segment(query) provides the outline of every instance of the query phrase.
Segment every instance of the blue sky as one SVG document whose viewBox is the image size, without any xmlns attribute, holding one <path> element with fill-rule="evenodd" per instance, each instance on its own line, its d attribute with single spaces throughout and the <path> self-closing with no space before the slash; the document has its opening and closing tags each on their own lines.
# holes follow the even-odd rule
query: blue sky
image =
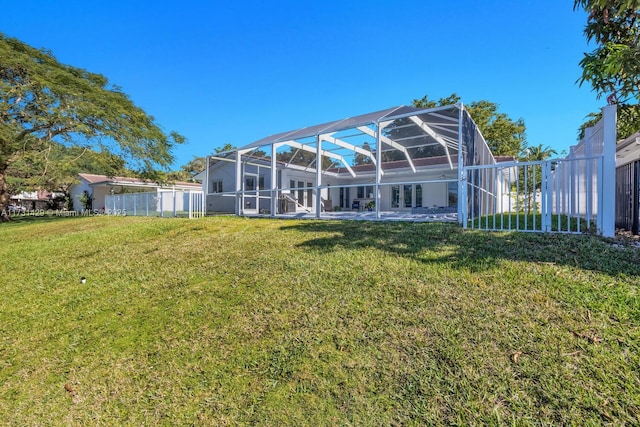
<svg viewBox="0 0 640 427">
<path fill-rule="evenodd" d="M 428 95 L 431 100 L 457 93 L 464 103 L 485 99 L 499 104 L 500 110 L 514 119 L 525 119 L 529 145 L 544 144 L 561 151 L 576 143 L 577 129 L 587 115 L 605 105 L 604 98 L 598 101 L 588 85 L 579 88 L 576 82 L 581 73 L 578 62 L 589 48 L 582 33 L 586 17 L 583 11 L 573 11 L 573 0 L 485 0 L 462 0 L 453 2 L 362 0 L 284 1 L 171 1 L 137 2 L 129 0 L 33 1 L 4 3 L 0 17 L 0 31 L 36 47 L 49 48 L 60 61 L 107 76 L 111 82 L 123 88 L 133 101 L 154 117 L 166 131 L 174 130 L 187 137 L 188 143 L 175 149 L 175 170 L 194 156 L 203 156 L 228 142 L 239 147 L 271 134 L 400 105 L 409 105 L 413 99 Z"/>
</svg>

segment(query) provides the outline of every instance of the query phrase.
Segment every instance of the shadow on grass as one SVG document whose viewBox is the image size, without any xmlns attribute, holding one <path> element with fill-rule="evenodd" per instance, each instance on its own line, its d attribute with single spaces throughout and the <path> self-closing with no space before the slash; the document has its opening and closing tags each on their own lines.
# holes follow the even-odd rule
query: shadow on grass
<svg viewBox="0 0 640 427">
<path fill-rule="evenodd" d="M 458 224 L 444 223 L 373 222 L 346 221 L 311 221 L 282 226 L 282 230 L 294 230 L 304 233 L 320 235 L 305 241 L 299 245 L 322 253 L 342 249 L 356 249 L 373 248 L 397 256 L 410 257 L 425 263 L 440 262 L 477 271 L 491 269 L 498 260 L 522 261 L 572 266 L 606 273 L 613 276 L 622 274 L 631 276 L 640 274 L 640 250 L 636 248 L 623 248 L 599 236 L 511 232 L 464 231 Z"/>
</svg>

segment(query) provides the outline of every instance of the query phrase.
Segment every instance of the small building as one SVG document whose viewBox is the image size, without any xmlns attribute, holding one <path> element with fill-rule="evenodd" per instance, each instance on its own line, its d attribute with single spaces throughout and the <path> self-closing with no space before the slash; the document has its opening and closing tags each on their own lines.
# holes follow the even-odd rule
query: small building
<svg viewBox="0 0 640 427">
<path fill-rule="evenodd" d="M 111 177 L 103 175 L 80 173 L 78 183 L 69 187 L 69 194 L 72 200 L 74 210 L 95 209 L 105 209 L 106 205 L 105 199 L 107 196 L 117 194 L 158 192 L 162 190 L 172 189 L 184 191 L 197 190 L 201 190 L 202 183 L 176 182 L 168 184 L 161 184 L 151 181 L 128 177 Z"/>
</svg>

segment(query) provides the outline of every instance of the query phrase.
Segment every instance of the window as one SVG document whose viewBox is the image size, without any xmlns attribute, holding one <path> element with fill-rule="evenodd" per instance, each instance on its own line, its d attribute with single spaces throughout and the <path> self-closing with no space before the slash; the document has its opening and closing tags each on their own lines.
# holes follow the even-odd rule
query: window
<svg viewBox="0 0 640 427">
<path fill-rule="evenodd" d="M 308 207 L 312 207 L 313 205 L 313 191 L 312 186 L 313 188 L 313 183 L 309 182 L 307 182 L 307 195 L 306 206 Z"/>
<path fill-rule="evenodd" d="M 404 207 L 412 207 L 412 185 L 408 185 L 406 184 L 402 187 L 404 187 Z"/>
<path fill-rule="evenodd" d="M 296 200 L 296 196 L 294 188 L 296 187 L 296 181 L 291 179 L 289 185 L 291 198 L 294 200 Z"/>
<path fill-rule="evenodd" d="M 373 198 L 374 196 L 374 186 L 366 186 L 365 189 L 365 197 L 368 198 Z"/>
<path fill-rule="evenodd" d="M 297 203 L 302 206 L 304 206 L 304 195 L 305 191 L 304 189 L 305 183 L 301 181 L 298 181 L 297 198 Z"/>
<path fill-rule="evenodd" d="M 263 190 L 265 189 L 264 182 L 264 175 L 263 175 L 259 177 L 258 184 L 258 190 Z"/>
<path fill-rule="evenodd" d="M 211 180 L 211 185 L 209 191 L 211 193 L 219 193 L 223 192 L 223 189 L 222 180 L 213 180 L 212 182 Z"/>
<path fill-rule="evenodd" d="M 398 186 L 392 186 L 391 189 L 391 207 L 394 208 L 399 208 L 400 202 L 400 187 Z"/>
<path fill-rule="evenodd" d="M 422 202 L 423 198 L 422 191 L 422 185 L 420 184 L 416 184 L 415 187 L 415 207 L 422 207 Z"/>
<path fill-rule="evenodd" d="M 365 187 L 360 186 L 358 187 L 357 188 L 357 198 L 365 198 Z"/>
<path fill-rule="evenodd" d="M 245 180 L 245 191 L 252 191 L 256 189 L 256 181 L 255 177 L 246 177 Z"/>
<path fill-rule="evenodd" d="M 449 207 L 457 207 L 458 201 L 458 183 L 456 182 L 449 182 L 448 185 L 448 201 Z"/>
</svg>

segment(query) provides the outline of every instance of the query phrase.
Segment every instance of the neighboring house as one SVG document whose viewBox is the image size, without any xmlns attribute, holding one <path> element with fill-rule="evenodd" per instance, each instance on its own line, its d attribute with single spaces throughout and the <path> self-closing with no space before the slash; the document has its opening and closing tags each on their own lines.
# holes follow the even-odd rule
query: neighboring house
<svg viewBox="0 0 640 427">
<path fill-rule="evenodd" d="M 136 178 L 124 177 L 111 177 L 102 175 L 79 173 L 79 183 L 70 186 L 69 193 L 73 203 L 73 210 L 82 210 L 86 208 L 84 201 L 91 197 L 91 209 L 105 209 L 105 197 L 109 195 L 116 194 L 147 192 L 157 192 L 161 190 L 173 189 L 180 190 L 201 190 L 202 184 L 198 183 L 176 182 L 169 184 L 159 184 L 155 182 Z"/>
<path fill-rule="evenodd" d="M 640 131 L 617 143 L 616 148 L 616 227 L 628 230 L 636 234 L 640 234 Z"/>
<path fill-rule="evenodd" d="M 320 217 L 331 211 L 359 212 L 372 210 L 379 219 L 382 212 L 391 212 L 400 217 L 407 214 L 459 213 L 459 194 L 467 194 L 466 184 L 458 165 L 495 165 L 497 161 L 513 161 L 513 157 L 496 159 L 491 153 L 476 125 L 461 104 L 429 109 L 402 106 L 274 135 L 237 149 L 208 157 L 203 182 L 207 212 L 226 212 L 241 215 L 283 215 L 298 214 Z M 495 193 L 501 191 L 507 185 L 498 177 L 486 185 Z"/>
<path fill-rule="evenodd" d="M 10 196 L 11 201 L 14 205 L 22 207 L 28 210 L 48 209 L 53 207 L 57 208 L 61 206 L 56 206 L 55 198 L 64 197 L 64 193 L 57 193 L 46 191 L 23 191 L 23 192 Z"/>
</svg>

